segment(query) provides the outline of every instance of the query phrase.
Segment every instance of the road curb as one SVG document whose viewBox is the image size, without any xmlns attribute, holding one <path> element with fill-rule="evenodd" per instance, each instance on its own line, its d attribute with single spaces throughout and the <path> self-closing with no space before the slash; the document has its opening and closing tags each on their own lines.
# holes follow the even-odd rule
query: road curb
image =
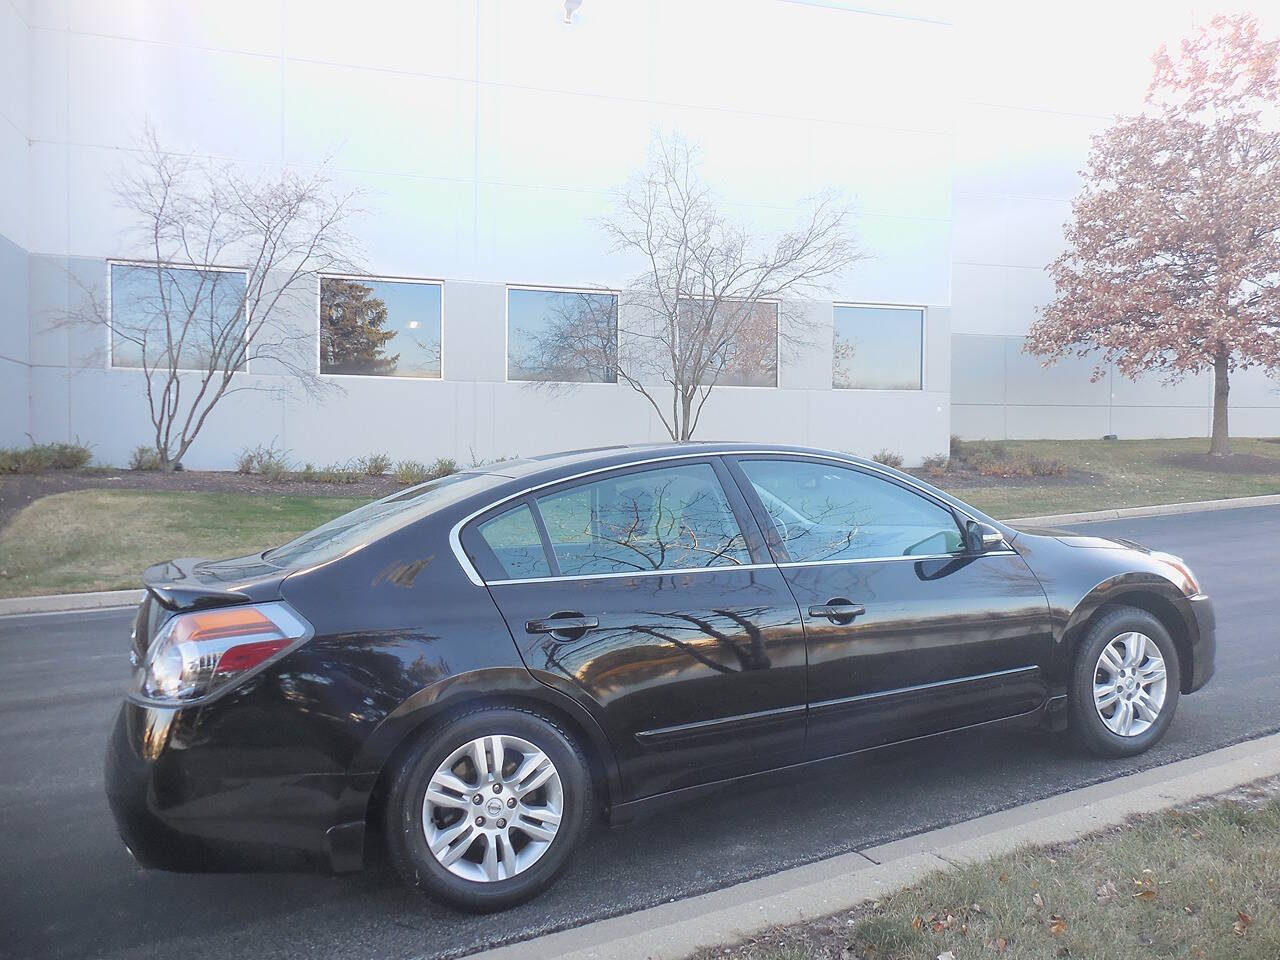
<svg viewBox="0 0 1280 960">
<path fill-rule="evenodd" d="M 1006 852 L 1022 845 L 1066 842 L 1123 822 L 1129 816 L 1163 809 L 1280 773 L 1280 734 L 1275 734 L 883 845 L 838 856 L 698 896 L 474 954 L 470 960 L 542 960 L 551 956 L 569 960 L 677 960 L 703 948 L 733 943 L 774 926 L 813 919 L 850 909 L 934 872 L 953 870 L 965 863 Z"/>
<path fill-rule="evenodd" d="M 1276 505 L 1280 505 L 1280 494 L 1249 497 L 1109 509 L 1096 511 L 1018 518 L 1001 521 L 1008 524 L 1035 524 L 1046 525 L 1079 523 L 1152 516 L 1159 516 Z"/>
<path fill-rule="evenodd" d="M 141 601 L 144 591 L 140 589 L 40 596 L 0 599 L 0 616 L 100 609 L 135 605 Z"/>
</svg>

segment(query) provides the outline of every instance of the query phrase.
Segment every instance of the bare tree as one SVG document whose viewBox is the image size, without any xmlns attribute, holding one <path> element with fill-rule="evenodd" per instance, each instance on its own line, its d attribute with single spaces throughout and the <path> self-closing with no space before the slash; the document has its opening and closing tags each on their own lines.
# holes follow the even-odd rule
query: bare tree
<svg viewBox="0 0 1280 960">
<path fill-rule="evenodd" d="M 299 387 L 309 395 L 330 387 L 317 377 L 314 328 L 289 322 L 290 311 L 313 302 L 319 273 L 352 270 L 347 252 L 353 245 L 343 226 L 354 212 L 352 194 L 336 194 L 324 173 L 303 176 L 289 169 L 253 177 L 234 165 L 166 152 L 149 126 L 142 137 L 141 163 L 117 182 L 119 203 L 135 218 L 148 250 L 144 263 L 113 264 L 109 299 L 87 289 L 84 307 L 66 318 L 67 322 L 96 324 L 109 330 L 113 365 L 140 368 L 154 435 L 154 447 L 165 470 L 177 467 L 222 397 L 244 389 L 286 394 Z M 245 375 L 251 364 L 259 377 Z"/>
<path fill-rule="evenodd" d="M 617 333 L 616 312 L 598 309 L 598 302 L 584 297 L 579 308 L 559 312 L 537 338 L 537 365 L 546 371 L 607 368 L 649 402 L 674 441 L 692 438 L 706 402 L 717 384 L 775 385 L 779 350 L 803 345 L 806 324 L 799 315 L 782 324 L 778 315 L 796 301 L 825 289 L 831 279 L 862 258 L 849 233 L 848 215 L 828 192 L 808 201 L 801 223 L 768 246 L 724 214 L 719 200 L 699 176 L 697 151 L 681 137 L 657 135 L 648 167 L 619 194 L 616 213 L 600 223 L 616 250 L 638 257 L 645 269 L 624 290 L 627 321 Z"/>
</svg>

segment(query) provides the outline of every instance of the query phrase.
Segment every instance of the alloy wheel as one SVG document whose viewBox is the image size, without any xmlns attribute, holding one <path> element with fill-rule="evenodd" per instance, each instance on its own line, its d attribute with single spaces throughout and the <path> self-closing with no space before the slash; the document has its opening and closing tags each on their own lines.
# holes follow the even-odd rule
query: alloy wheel
<svg viewBox="0 0 1280 960">
<path fill-rule="evenodd" d="M 474 739 L 456 749 L 442 762 L 428 784 L 423 803 L 423 828 L 428 846 L 438 862 L 456 876 L 476 882 L 493 882 L 509 879 L 528 869 L 543 856 L 557 835 L 563 812 L 564 795 L 560 775 L 547 755 L 531 743 L 515 736 L 493 735 Z"/>
<path fill-rule="evenodd" d="M 1110 731 L 1122 737 L 1136 737 L 1146 732 L 1156 721 L 1165 703 L 1167 680 L 1165 661 L 1157 644 L 1146 635 L 1136 632 L 1126 632 L 1117 636 L 1103 648 L 1094 670 L 1094 702 L 1099 716 Z"/>
</svg>

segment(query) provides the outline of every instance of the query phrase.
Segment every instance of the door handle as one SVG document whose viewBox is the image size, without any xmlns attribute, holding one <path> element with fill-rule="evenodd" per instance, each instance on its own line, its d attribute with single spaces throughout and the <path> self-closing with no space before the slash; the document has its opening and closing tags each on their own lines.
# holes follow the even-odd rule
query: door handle
<svg viewBox="0 0 1280 960">
<path fill-rule="evenodd" d="M 582 636 L 587 630 L 599 627 L 599 619 L 594 616 L 586 616 L 576 613 L 558 613 L 545 618 L 526 621 L 526 632 L 533 634 L 546 633 L 559 640 L 572 640 Z"/>
<path fill-rule="evenodd" d="M 813 605 L 808 608 L 808 613 L 810 617 L 827 619 L 834 623 L 843 625 L 850 623 L 857 617 L 865 613 L 864 605 L 852 602 L 843 598 L 834 598 L 822 605 Z"/>
</svg>

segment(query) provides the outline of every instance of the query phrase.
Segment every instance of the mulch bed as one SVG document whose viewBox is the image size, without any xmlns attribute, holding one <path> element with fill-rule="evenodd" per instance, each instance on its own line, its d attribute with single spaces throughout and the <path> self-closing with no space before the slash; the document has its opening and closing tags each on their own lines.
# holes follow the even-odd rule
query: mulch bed
<svg viewBox="0 0 1280 960">
<path fill-rule="evenodd" d="M 90 468 L 81 470 L 61 470 L 24 474 L 0 475 L 0 528 L 33 500 L 56 493 L 86 489 L 131 489 L 214 492 L 258 493 L 266 495 L 338 496 L 375 499 L 396 491 L 404 486 L 391 477 L 366 477 L 355 483 L 328 483 L 309 481 L 268 482 L 259 476 L 227 471 L 183 471 L 170 473 Z"/>
<path fill-rule="evenodd" d="M 1223 457 L 1212 457 L 1206 454 L 1186 452 L 1168 454 L 1160 458 L 1160 463 L 1181 469 L 1188 469 L 1202 472 L 1237 475 L 1280 474 L 1280 458 L 1276 458 L 1251 454 L 1233 454 Z"/>
</svg>

